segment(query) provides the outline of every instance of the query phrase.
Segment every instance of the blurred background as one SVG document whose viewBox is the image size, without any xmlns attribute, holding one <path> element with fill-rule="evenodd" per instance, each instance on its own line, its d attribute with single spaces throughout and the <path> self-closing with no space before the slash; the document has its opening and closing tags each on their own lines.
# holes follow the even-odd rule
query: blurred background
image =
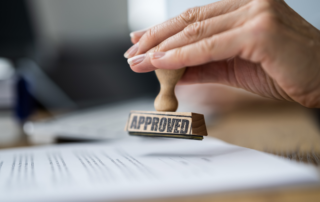
<svg viewBox="0 0 320 202">
<path fill-rule="evenodd" d="M 0 139 L 0 145 L 11 141 L 20 130 L 19 125 L 29 119 L 40 109 L 51 114 L 67 112 L 99 105 L 110 104 L 141 97 L 149 97 L 153 99 L 159 91 L 159 85 L 154 73 L 148 73 L 138 74 L 131 71 L 123 54 L 131 45 L 129 32 L 147 28 L 178 15 L 186 9 L 211 3 L 216 0 L 71 0 L 5 0 L 0 2 L 0 24 L 1 28 L 0 37 L 0 127 L 2 127 L 0 137 L 6 133 L 5 138 Z M 215 85 L 177 86 L 177 94 L 182 108 L 195 109 L 200 113 L 208 113 L 215 114 L 224 113 L 236 107 L 266 101 L 254 95 L 236 89 Z M 286 0 L 289 5 L 316 27 L 320 29 L 320 0 Z M 189 106 L 197 106 L 193 108 Z"/>
<path fill-rule="evenodd" d="M 130 32 L 150 27 L 178 15 L 189 8 L 214 2 L 217 0 L 0 0 L 0 149 L 7 148 L 31 146 L 38 144 L 65 143 L 93 140 L 109 140 L 113 138 L 128 137 L 128 133 L 123 130 L 130 110 L 153 110 L 153 100 L 159 92 L 159 84 L 154 72 L 139 74 L 132 71 L 123 55 L 127 49 L 131 47 Z M 239 89 L 213 84 L 202 85 L 176 86 L 176 92 L 179 102 L 179 111 L 188 111 L 204 114 L 209 136 L 240 146 L 281 156 L 285 158 L 317 165 L 320 173 L 320 110 L 306 108 L 294 103 L 273 101 L 252 94 Z M 320 30 L 320 0 L 284 0 L 297 12 L 314 26 Z M 276 187 L 272 198 L 285 196 Z M 314 191 L 319 193 L 320 189 Z M 264 199 L 266 194 L 262 193 Z"/>
</svg>

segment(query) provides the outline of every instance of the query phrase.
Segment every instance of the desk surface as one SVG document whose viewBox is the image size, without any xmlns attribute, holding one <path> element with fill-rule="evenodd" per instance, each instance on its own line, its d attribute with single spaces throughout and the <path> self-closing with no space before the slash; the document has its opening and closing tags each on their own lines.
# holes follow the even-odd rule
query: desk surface
<svg viewBox="0 0 320 202">
<path fill-rule="evenodd" d="M 299 161 L 303 161 L 314 165 L 320 168 L 320 132 L 316 120 L 312 111 L 298 105 L 278 102 L 267 102 L 236 109 L 221 116 L 214 125 L 209 125 L 208 129 L 209 135 L 233 144 L 266 152 L 292 159 Z M 190 201 L 206 202 L 210 201 L 225 202 L 229 202 L 238 201 L 242 202 L 265 201 L 286 201 L 290 202 L 301 201 L 320 201 L 320 185 L 305 185 L 307 186 L 291 187 L 273 188 L 261 190 L 252 190 L 237 192 L 225 193 L 179 198 L 166 199 L 165 201 L 171 202 Z M 147 201 L 157 202 L 164 201 L 164 199 L 149 200 Z"/>
<path fill-rule="evenodd" d="M 273 102 L 266 102 L 240 108 L 221 115 L 219 119 L 213 124 L 208 123 L 208 132 L 210 136 L 219 138 L 225 141 L 233 144 L 274 154 L 316 165 L 320 168 L 320 132 L 313 115 L 311 111 L 298 105 L 285 103 Z M 212 201 L 224 202 L 235 201 L 244 201 L 248 202 L 255 201 L 320 201 L 320 185 L 292 187 L 273 188 L 261 190 L 253 190 L 237 192 L 215 194 L 187 197 L 147 200 L 156 202 L 165 201 L 179 202 L 182 201 L 199 201 L 203 202 Z M 23 135 L 15 141 L 5 145 L 0 145 L 0 148 L 30 146 Z"/>
</svg>

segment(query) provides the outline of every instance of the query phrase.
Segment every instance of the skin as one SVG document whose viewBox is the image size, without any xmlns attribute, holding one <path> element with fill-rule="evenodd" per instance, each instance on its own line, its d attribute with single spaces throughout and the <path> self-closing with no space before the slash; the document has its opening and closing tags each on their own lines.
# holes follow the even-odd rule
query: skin
<svg viewBox="0 0 320 202">
<path fill-rule="evenodd" d="M 217 83 L 244 89 L 261 96 L 279 100 L 293 101 L 312 108 L 320 108 L 320 32 L 300 16 L 282 0 L 225 0 L 205 6 L 193 8 L 188 10 L 177 17 L 144 31 L 131 33 L 131 39 L 135 46 L 125 54 L 133 71 L 138 72 L 148 72 L 157 69 L 176 69 L 188 67 L 179 84 Z M 134 61 L 139 57 L 138 63 Z"/>
</svg>

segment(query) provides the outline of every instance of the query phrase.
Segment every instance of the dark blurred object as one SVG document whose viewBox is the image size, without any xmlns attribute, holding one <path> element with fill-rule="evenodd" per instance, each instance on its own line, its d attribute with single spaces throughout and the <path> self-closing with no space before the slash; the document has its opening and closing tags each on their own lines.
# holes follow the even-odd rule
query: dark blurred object
<svg viewBox="0 0 320 202">
<path fill-rule="evenodd" d="M 27 2 L 23 0 L 12 0 L 8 1 L 0 1 L 0 24 L 1 28 L 0 35 L 0 56 L 3 60 L 7 62 L 10 67 L 15 67 L 16 62 L 21 58 L 26 57 L 33 57 L 35 50 L 35 38 L 33 26 L 31 20 Z M 19 79 L 18 83 L 14 86 L 14 77 L 13 75 L 1 81 L 1 94 L 7 94 L 8 100 L 5 104 L 1 105 L 2 108 L 8 108 L 13 107 L 14 103 L 14 99 L 16 99 L 15 103 L 18 107 L 18 105 L 22 104 L 16 114 L 22 119 L 30 114 L 33 108 L 32 102 L 29 96 L 25 96 L 27 92 L 23 90 L 26 88 L 26 84 L 23 80 Z M 22 93 L 23 99 L 20 100 L 15 96 L 16 92 Z M 9 65 L 13 61 L 13 66 Z"/>
<path fill-rule="evenodd" d="M 35 39 L 33 27 L 31 20 L 29 11 L 26 1 L 22 0 L 5 0 L 0 2 L 0 23 L 1 27 L 0 38 L 0 57 L 5 57 L 15 61 L 20 58 L 28 56 L 33 54 L 34 44 Z"/>
<path fill-rule="evenodd" d="M 83 108 L 103 104 L 116 102 L 148 95 L 154 98 L 159 90 L 159 84 L 154 73 L 137 74 L 131 70 L 123 54 L 131 45 L 127 20 L 127 0 L 109 1 L 105 1 L 93 0 L 89 3 L 86 1 L 69 0 L 68 2 L 62 1 L 52 1 L 46 6 L 42 6 L 43 11 L 51 12 L 46 22 L 51 23 L 54 37 L 55 57 L 55 61 L 37 63 L 56 85 L 75 103 L 77 108 Z M 49 6 L 53 6 L 51 10 Z"/>
<path fill-rule="evenodd" d="M 16 101 L 16 114 L 19 120 L 23 122 L 30 116 L 38 109 L 45 109 L 53 114 L 55 110 L 70 110 L 76 108 L 76 104 L 51 80 L 35 62 L 30 59 L 20 59 L 17 64 L 17 68 Z"/>
<path fill-rule="evenodd" d="M 313 109 L 317 122 L 319 129 L 320 127 L 320 109 Z"/>
<path fill-rule="evenodd" d="M 131 46 L 128 27 L 125 22 L 127 9 L 125 0 L 115 2 L 111 1 L 106 2 L 96 1 L 72 1 L 50 2 L 64 10 L 49 7 L 41 7 L 42 1 L 8 0 L 0 2 L 0 21 L 2 28 L 0 34 L 0 56 L 10 59 L 18 70 L 18 75 L 16 108 L 19 119 L 24 120 L 31 115 L 35 106 L 44 106 L 49 112 L 82 108 L 102 104 L 111 103 L 148 95 L 153 97 L 158 93 L 159 85 L 154 73 L 136 74 L 129 67 L 123 53 Z M 60 28 L 47 35 L 43 33 L 50 33 L 50 29 L 44 25 L 54 22 L 50 28 L 55 27 Z M 45 52 L 49 49 L 54 52 L 54 56 L 48 59 Z M 101 7 L 105 7 L 109 15 L 101 15 Z M 120 16 L 122 20 L 113 19 Z M 52 14 L 44 15 L 46 11 Z M 76 17 L 81 17 L 81 23 Z M 68 26 L 68 32 L 63 31 Z M 101 33 L 97 35 L 87 33 Z M 51 38 L 47 36 L 55 36 L 57 38 Z M 78 13 L 79 9 L 85 11 Z M 99 30 L 102 26 L 107 28 Z M 53 19 L 48 19 L 53 14 Z M 35 105 L 31 102 L 40 103 Z M 96 14 L 97 8 L 100 11 Z"/>
<path fill-rule="evenodd" d="M 59 51 L 60 55 L 55 64 L 49 64 L 52 66 L 44 68 L 49 70 L 49 75 L 56 84 L 76 103 L 79 108 L 100 104 L 120 101 L 148 95 L 154 97 L 155 97 L 159 89 L 159 85 L 154 73 L 155 72 L 140 74 L 136 73 L 131 70 L 126 60 L 123 56 L 123 52 L 130 46 L 130 43 L 124 42 L 121 44 L 112 44 L 112 42 L 106 42 L 103 47 L 102 45 L 85 49 L 83 48 L 75 49 L 77 48 L 71 49 L 73 47 L 64 47 Z"/>
<path fill-rule="evenodd" d="M 24 78 L 20 76 L 17 80 L 16 87 L 17 96 L 16 97 L 16 103 L 15 112 L 18 119 L 22 122 L 26 120 L 34 111 L 36 106 L 36 102 L 29 90 L 30 89 L 28 84 Z"/>
</svg>

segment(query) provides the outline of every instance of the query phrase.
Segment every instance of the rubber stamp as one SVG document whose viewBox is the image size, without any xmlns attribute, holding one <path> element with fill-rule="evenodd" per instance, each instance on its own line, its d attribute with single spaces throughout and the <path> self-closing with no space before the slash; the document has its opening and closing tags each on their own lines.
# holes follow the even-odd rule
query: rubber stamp
<svg viewBox="0 0 320 202">
<path fill-rule="evenodd" d="M 176 112 L 179 104 L 174 91 L 177 83 L 185 71 L 185 68 L 177 70 L 169 70 L 159 69 L 155 71 L 160 84 L 160 91 L 154 102 L 155 112 L 149 111 L 131 111 L 126 125 L 125 130 L 129 132 L 130 135 L 140 136 L 159 137 L 178 138 L 189 139 L 202 140 L 203 136 L 207 136 L 207 131 L 205 123 L 204 115 L 190 112 Z"/>
</svg>

